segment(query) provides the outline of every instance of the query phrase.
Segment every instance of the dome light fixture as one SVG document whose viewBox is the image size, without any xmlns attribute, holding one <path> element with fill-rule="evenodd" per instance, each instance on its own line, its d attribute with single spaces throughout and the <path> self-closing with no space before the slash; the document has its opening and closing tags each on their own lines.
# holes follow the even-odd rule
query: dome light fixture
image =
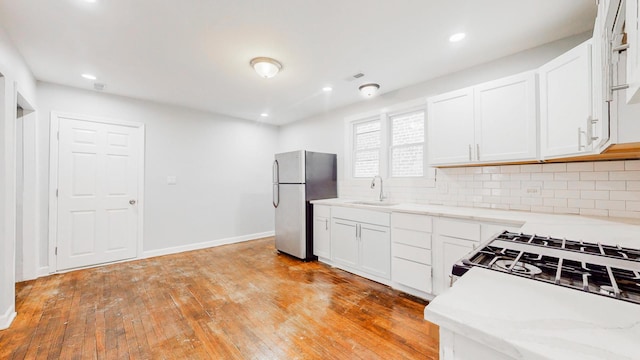
<svg viewBox="0 0 640 360">
<path fill-rule="evenodd" d="M 368 84 L 364 84 L 359 87 L 359 91 L 366 97 L 371 97 L 375 95 L 379 89 L 381 85 L 374 83 L 366 83 Z"/>
<path fill-rule="evenodd" d="M 264 78 L 271 78 L 278 74 L 278 73 L 282 68 L 282 64 L 276 60 L 271 58 L 265 57 L 258 57 L 251 60 L 250 64 L 258 74 L 260 76 Z"/>
<path fill-rule="evenodd" d="M 464 33 L 457 33 L 452 35 L 451 35 L 449 39 L 450 42 L 458 42 L 462 40 L 466 37 L 466 34 Z"/>
</svg>

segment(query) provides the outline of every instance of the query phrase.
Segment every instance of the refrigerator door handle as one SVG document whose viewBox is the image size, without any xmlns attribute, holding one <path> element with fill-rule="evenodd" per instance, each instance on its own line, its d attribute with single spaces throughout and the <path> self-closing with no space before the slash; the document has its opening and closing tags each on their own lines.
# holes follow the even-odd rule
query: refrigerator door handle
<svg viewBox="0 0 640 360">
<path fill-rule="evenodd" d="M 272 201 L 274 208 L 277 208 L 279 204 L 280 200 L 279 191 L 279 184 L 275 183 L 274 185 L 273 183 L 273 197 Z"/>
<path fill-rule="evenodd" d="M 274 160 L 272 167 L 273 178 L 273 182 L 274 184 L 279 183 L 279 165 L 278 160 Z"/>
</svg>

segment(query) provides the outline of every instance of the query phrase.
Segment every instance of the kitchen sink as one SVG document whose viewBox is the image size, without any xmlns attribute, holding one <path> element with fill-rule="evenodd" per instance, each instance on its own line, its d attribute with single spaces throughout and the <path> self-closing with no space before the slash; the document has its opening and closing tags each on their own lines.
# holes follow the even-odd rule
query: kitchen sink
<svg viewBox="0 0 640 360">
<path fill-rule="evenodd" d="M 385 206 L 383 207 L 389 206 L 393 206 L 398 204 L 396 203 L 387 202 L 373 201 L 353 201 L 348 203 L 358 205 L 377 206 Z"/>
</svg>

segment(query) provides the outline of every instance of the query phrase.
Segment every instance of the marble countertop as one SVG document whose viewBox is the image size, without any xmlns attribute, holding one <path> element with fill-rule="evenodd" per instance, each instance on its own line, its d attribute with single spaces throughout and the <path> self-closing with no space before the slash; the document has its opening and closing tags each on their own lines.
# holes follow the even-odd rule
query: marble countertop
<svg viewBox="0 0 640 360">
<path fill-rule="evenodd" d="M 441 216 L 466 220 L 484 222 L 496 222 L 513 225 L 520 226 L 523 233 L 545 235 L 569 239 L 620 245 L 625 247 L 640 248 L 640 219 L 600 217 L 591 217 L 575 215 L 547 214 L 489 209 L 401 203 L 389 206 L 378 206 L 355 204 L 353 199 L 335 198 L 336 199 L 313 200 L 312 204 L 352 207 L 387 212 L 398 212 L 420 214 L 434 216 Z"/>
<path fill-rule="evenodd" d="M 640 305 L 562 287 L 522 278 L 495 271 L 474 267 L 456 282 L 454 286 L 435 298 L 424 310 L 425 319 L 479 342 L 516 359 L 600 359 L 640 359 Z"/>
</svg>

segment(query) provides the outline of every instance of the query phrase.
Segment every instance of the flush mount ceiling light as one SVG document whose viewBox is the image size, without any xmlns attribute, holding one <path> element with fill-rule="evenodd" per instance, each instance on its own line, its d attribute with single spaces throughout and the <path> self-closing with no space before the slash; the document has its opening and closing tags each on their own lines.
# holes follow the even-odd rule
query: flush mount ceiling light
<svg viewBox="0 0 640 360">
<path fill-rule="evenodd" d="M 380 87 L 380 85 L 375 83 L 367 83 L 369 84 L 364 84 L 359 87 L 360 92 L 366 97 L 371 97 L 376 94 Z"/>
<path fill-rule="evenodd" d="M 463 40 L 466 36 L 466 34 L 464 33 L 457 33 L 452 35 L 451 35 L 449 39 L 450 42 L 457 42 Z"/>
<path fill-rule="evenodd" d="M 267 113 L 261 113 L 260 116 L 263 117 L 267 117 L 270 115 Z"/>
<path fill-rule="evenodd" d="M 259 75 L 264 78 L 271 78 L 275 76 L 282 68 L 282 64 L 274 59 L 266 57 L 258 57 L 251 60 L 250 64 Z"/>
<path fill-rule="evenodd" d="M 97 78 L 96 76 L 91 74 L 85 73 L 81 75 L 84 78 L 90 80 L 96 80 Z"/>
<path fill-rule="evenodd" d="M 328 86 L 326 86 L 322 88 L 322 91 L 325 92 L 331 92 L 333 90 L 332 87 Z"/>
</svg>

